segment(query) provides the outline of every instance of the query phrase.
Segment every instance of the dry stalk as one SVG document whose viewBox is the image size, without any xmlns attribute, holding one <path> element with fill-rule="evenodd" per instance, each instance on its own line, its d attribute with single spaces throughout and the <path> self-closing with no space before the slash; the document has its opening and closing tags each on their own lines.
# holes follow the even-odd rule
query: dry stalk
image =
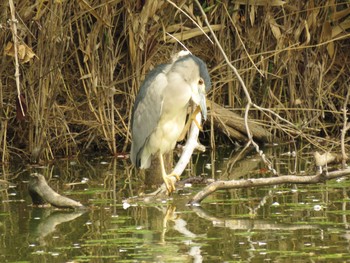
<svg viewBox="0 0 350 263">
<path fill-rule="evenodd" d="M 258 5 L 252 2 L 242 1 L 232 3 L 208 1 L 207 18 L 229 60 L 241 76 L 247 90 L 242 89 L 233 70 L 225 60 L 220 49 L 210 43 L 201 30 L 207 33 L 208 26 L 200 21 L 200 11 L 194 1 L 103 1 L 94 0 L 65 1 L 60 4 L 50 1 L 31 3 L 27 1 L 9 0 L 1 4 L 0 19 L 0 44 L 5 47 L 13 39 L 18 54 L 20 77 L 16 72 L 16 57 L 1 56 L 2 65 L 0 69 L 1 93 L 0 117 L 2 122 L 0 147 L 3 160 L 8 160 L 15 156 L 25 159 L 34 152 L 43 160 L 85 152 L 114 153 L 121 150 L 127 153 L 129 145 L 129 122 L 134 99 L 144 76 L 154 65 L 163 61 L 179 50 L 180 44 L 166 35 L 170 34 L 181 40 L 183 45 L 208 63 L 214 87 L 209 95 L 216 103 L 229 106 L 233 110 L 248 114 L 276 136 L 305 140 L 319 148 L 321 139 L 331 146 L 341 148 L 340 140 L 335 140 L 339 135 L 344 123 L 343 113 L 339 111 L 348 88 L 341 84 L 349 77 L 349 61 L 348 42 L 349 37 L 348 8 L 343 1 L 293 1 L 286 4 L 291 8 L 283 8 L 280 0 L 280 5 Z M 21 49 L 22 45 L 34 50 L 37 57 L 22 66 Z M 23 105 L 17 108 L 13 101 L 21 93 L 25 97 Z M 16 120 L 16 113 L 22 112 L 27 105 L 26 120 Z M 211 145 L 221 136 L 220 132 L 213 132 L 214 126 L 212 122 Z M 21 23 L 12 23 L 14 12 L 10 13 L 12 5 L 16 7 L 15 18 Z M 16 26 L 16 37 L 12 27 Z M 345 142 L 345 151 L 349 148 Z"/>
<path fill-rule="evenodd" d="M 224 4 L 224 8 L 226 12 L 227 17 L 228 17 L 235 29 L 236 34 L 248 58 L 252 64 L 253 66 L 256 70 L 262 77 L 264 76 L 262 72 L 260 71 L 255 63 L 247 50 L 246 46 L 243 41 L 237 28 L 234 22 L 229 14 L 227 9 L 225 5 Z"/>
<path fill-rule="evenodd" d="M 20 96 L 21 92 L 20 87 L 20 77 L 19 68 L 18 49 L 18 45 L 17 26 L 18 21 L 16 18 L 15 11 L 15 7 L 13 1 L 14 0 L 9 0 L 9 3 L 11 15 L 11 20 L 9 20 L 11 23 L 11 29 L 13 37 L 14 47 L 15 67 L 15 76 L 17 92 L 17 96 L 22 114 L 24 117 L 25 115 L 25 114 L 21 100 Z"/>
<path fill-rule="evenodd" d="M 256 186 L 261 185 L 265 185 L 285 183 L 313 183 L 320 182 L 326 179 L 330 179 L 350 174 L 349 170 L 336 171 L 330 175 L 318 175 L 305 177 L 293 176 L 286 176 L 280 177 L 255 179 L 236 181 L 218 181 L 213 183 L 200 192 L 192 199 L 191 203 L 198 203 L 211 193 L 220 189 L 227 189 Z M 248 126 L 248 114 L 251 106 L 253 106 L 261 111 L 265 111 L 267 110 L 253 103 L 249 93 L 243 81 L 235 67 L 230 62 L 212 29 L 211 31 L 212 35 L 226 62 L 229 65 L 236 75 L 241 85 L 246 96 L 247 102 L 244 116 L 246 128 L 249 140 L 244 150 L 248 147 L 249 144 L 253 144 L 256 150 L 270 170 L 275 174 L 278 174 L 273 168 L 268 160 L 266 160 L 265 155 L 262 151 L 259 151 L 259 146 L 254 141 Z M 207 17 L 198 0 L 195 1 L 201 11 L 207 25 L 210 29 L 210 26 Z M 294 125 L 271 110 L 268 111 L 293 127 Z M 275 31 L 274 34 L 278 39 L 279 31 Z M 309 32 L 307 28 L 307 33 L 309 36 Z M 344 126 L 345 131 L 347 127 Z M 308 96 L 311 94 L 305 94 Z"/>
<path fill-rule="evenodd" d="M 342 163 L 342 167 L 344 170 L 347 166 L 346 161 L 348 160 L 348 156 L 346 153 L 345 144 L 345 140 L 347 132 L 350 128 L 350 123 L 348 123 L 348 118 L 347 114 L 348 110 L 348 103 L 350 95 L 350 90 L 349 88 L 344 102 L 343 111 L 343 127 L 341 133 L 341 145 Z"/>
<path fill-rule="evenodd" d="M 255 148 L 268 168 L 272 173 L 276 175 L 277 171 L 272 167 L 272 163 L 260 149 L 259 146 L 254 140 L 248 124 L 248 116 L 250 108 L 253 104 L 252 100 L 243 80 L 237 70 L 232 64 L 228 58 L 219 41 L 216 36 L 216 35 L 212 29 L 207 17 L 202 7 L 198 1 L 199 0 L 195 0 L 199 9 L 200 9 L 205 22 L 208 27 L 209 28 L 212 35 L 216 44 L 220 50 L 226 62 L 234 72 L 238 79 L 246 96 L 247 102 L 245 109 L 244 118 L 244 122 L 248 139 L 248 141 L 243 150 L 244 151 L 248 148 L 251 143 Z"/>
<path fill-rule="evenodd" d="M 212 44 L 214 44 L 210 38 L 199 24 L 195 21 L 185 12 L 173 2 L 169 0 L 165 0 L 172 5 L 181 12 L 193 22 L 196 26 L 206 37 Z M 210 30 L 212 30 L 211 28 Z"/>
</svg>

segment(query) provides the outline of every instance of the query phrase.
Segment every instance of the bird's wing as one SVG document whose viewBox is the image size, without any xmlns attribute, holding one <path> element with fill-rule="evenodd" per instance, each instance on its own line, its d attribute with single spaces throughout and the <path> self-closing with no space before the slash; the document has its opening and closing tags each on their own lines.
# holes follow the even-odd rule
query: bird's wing
<svg viewBox="0 0 350 263">
<path fill-rule="evenodd" d="M 157 67 L 149 73 L 144 81 L 136 98 L 132 118 L 132 135 L 131 160 L 138 167 L 140 167 L 141 160 L 140 159 L 143 148 L 149 137 L 156 127 L 159 121 L 161 115 L 163 99 L 163 91 L 168 84 L 166 74 L 169 67 L 168 63 Z"/>
</svg>

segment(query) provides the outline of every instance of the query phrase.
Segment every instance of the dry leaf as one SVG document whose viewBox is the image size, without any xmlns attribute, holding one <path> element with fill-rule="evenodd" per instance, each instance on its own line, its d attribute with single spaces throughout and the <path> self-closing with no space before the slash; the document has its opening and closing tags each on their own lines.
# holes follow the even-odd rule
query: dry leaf
<svg viewBox="0 0 350 263">
<path fill-rule="evenodd" d="M 320 10 L 320 9 L 317 8 L 313 9 L 311 7 L 309 8 L 313 11 L 308 11 L 307 20 L 307 24 L 308 24 L 310 29 L 312 29 L 318 25 L 318 21 L 317 18 L 319 14 Z"/>
<path fill-rule="evenodd" d="M 333 22 L 337 21 L 341 19 L 350 14 L 350 6 L 349 8 L 336 12 L 332 13 L 330 17 L 331 17 L 332 21 Z"/>
<path fill-rule="evenodd" d="M 346 19 L 346 20 L 339 24 L 333 27 L 332 28 L 332 38 L 336 37 L 337 36 L 341 33 L 346 31 L 346 30 L 350 28 L 350 19 Z"/>
<path fill-rule="evenodd" d="M 323 24 L 321 36 L 321 42 L 324 42 L 330 40 L 332 36 L 332 29 L 331 24 L 327 21 L 326 20 Z"/>
<path fill-rule="evenodd" d="M 287 1 L 277 0 L 256 0 L 252 1 L 242 0 L 236 0 L 235 3 L 243 5 L 247 5 L 247 4 L 251 5 L 260 6 L 281 6 L 285 4 L 286 2 Z"/>
<path fill-rule="evenodd" d="M 308 45 L 310 41 L 311 37 L 309 29 L 308 21 L 306 20 L 304 20 L 304 21 L 300 23 L 297 29 L 296 29 L 294 33 L 294 37 L 296 41 L 301 41 L 300 37 L 302 33 L 303 32 L 304 32 L 305 40 L 303 44 L 304 45 Z"/>
<path fill-rule="evenodd" d="M 177 42 L 176 38 L 177 39 L 180 41 L 182 41 L 193 38 L 198 36 L 203 35 L 203 31 L 206 33 L 210 32 L 208 27 L 202 27 L 201 30 L 199 28 L 195 28 L 191 29 L 178 33 L 173 34 L 173 37 L 175 38 L 168 37 L 167 40 L 168 43 L 173 43 Z M 212 25 L 211 27 L 213 31 L 217 31 L 221 29 L 224 26 L 220 24 L 221 25 Z"/>
<path fill-rule="evenodd" d="M 20 44 L 17 49 L 17 53 L 19 60 L 21 63 L 25 63 L 29 62 L 32 58 L 36 56 L 32 49 L 28 47 L 28 46 L 24 44 Z M 8 42 L 4 50 L 4 54 L 8 56 L 15 57 L 15 52 L 14 45 L 12 42 Z"/>
<path fill-rule="evenodd" d="M 250 9 L 250 16 L 251 26 L 254 26 L 255 18 L 255 7 L 253 4 Z"/>
<path fill-rule="evenodd" d="M 269 16 L 269 24 L 272 32 L 277 41 L 279 40 L 281 36 L 281 32 L 279 27 L 275 19 L 271 16 Z"/>
<path fill-rule="evenodd" d="M 305 23 L 302 22 L 298 24 L 300 25 L 295 29 L 294 33 L 294 37 L 295 41 L 299 41 L 300 36 L 305 27 Z"/>
<path fill-rule="evenodd" d="M 304 102 L 299 98 L 296 98 L 298 99 L 295 99 L 294 104 L 294 105 L 298 106 L 296 105 L 300 105 Z"/>
<path fill-rule="evenodd" d="M 10 56 L 14 57 L 14 51 L 13 44 L 12 42 L 8 42 L 4 50 L 4 54 Z"/>
<path fill-rule="evenodd" d="M 335 49 L 334 42 L 330 42 L 327 46 L 327 51 L 331 59 L 332 58 L 333 58 L 335 52 L 334 49 Z"/>
</svg>

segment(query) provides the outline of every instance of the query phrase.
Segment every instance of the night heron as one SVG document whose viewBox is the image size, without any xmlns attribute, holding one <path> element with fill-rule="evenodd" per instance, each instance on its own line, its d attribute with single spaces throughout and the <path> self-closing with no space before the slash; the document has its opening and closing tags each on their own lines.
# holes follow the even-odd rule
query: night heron
<svg viewBox="0 0 350 263">
<path fill-rule="evenodd" d="M 144 81 L 136 98 L 132 116 L 132 142 L 130 158 L 133 164 L 138 168 L 144 169 L 149 168 L 152 156 L 158 154 L 160 159 L 162 176 L 167 188 L 168 194 L 175 190 L 174 182 L 171 177 L 175 177 L 179 180 L 179 175 L 166 173 L 163 158 L 164 154 L 174 149 L 177 141 L 184 130 L 188 107 L 191 100 L 200 107 L 204 120 L 207 116 L 206 99 L 206 92 L 210 89 L 211 85 L 209 74 L 205 63 L 199 58 L 185 51 L 181 51 L 173 59 L 170 63 L 160 65 L 149 72 Z"/>
</svg>

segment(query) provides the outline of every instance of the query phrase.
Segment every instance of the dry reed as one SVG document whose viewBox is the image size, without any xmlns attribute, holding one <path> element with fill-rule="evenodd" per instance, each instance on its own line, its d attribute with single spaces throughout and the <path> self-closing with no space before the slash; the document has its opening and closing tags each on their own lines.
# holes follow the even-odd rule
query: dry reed
<svg viewBox="0 0 350 263">
<path fill-rule="evenodd" d="M 171 55 L 183 48 L 174 39 L 178 39 L 190 50 L 208 63 L 214 87 L 209 95 L 211 99 L 240 113 L 247 101 L 232 70 L 225 63 L 219 50 L 204 36 L 203 31 L 208 32 L 194 3 L 189 0 L 167 1 L 162 0 L 146 1 L 113 0 L 45 1 L 26 1 L 14 0 L 17 22 L 11 19 L 9 1 L 0 2 L 0 44 L 1 48 L 0 87 L 0 151 L 3 164 L 16 156 L 36 162 L 53 159 L 59 156 L 69 156 L 84 152 L 91 152 L 115 154 L 121 151 L 127 152 L 130 142 L 129 121 L 135 96 L 145 75 L 154 65 L 166 61 Z M 208 1 L 201 1 L 217 36 L 233 64 L 239 71 L 254 102 L 262 107 L 271 109 L 294 125 L 289 125 L 269 112 L 251 111 L 251 117 L 262 124 L 277 137 L 302 138 L 317 144 L 317 140 L 323 138 L 339 138 L 344 118 L 342 111 L 349 88 L 350 5 L 343 1 L 328 0 L 296 1 L 251 1 L 256 4 L 246 5 L 247 1 Z M 16 88 L 14 52 L 10 45 L 14 42 L 11 23 L 16 23 L 20 65 L 20 95 Z M 23 116 L 20 104 L 25 111 Z M 328 140 L 333 144 L 336 140 Z"/>
</svg>

